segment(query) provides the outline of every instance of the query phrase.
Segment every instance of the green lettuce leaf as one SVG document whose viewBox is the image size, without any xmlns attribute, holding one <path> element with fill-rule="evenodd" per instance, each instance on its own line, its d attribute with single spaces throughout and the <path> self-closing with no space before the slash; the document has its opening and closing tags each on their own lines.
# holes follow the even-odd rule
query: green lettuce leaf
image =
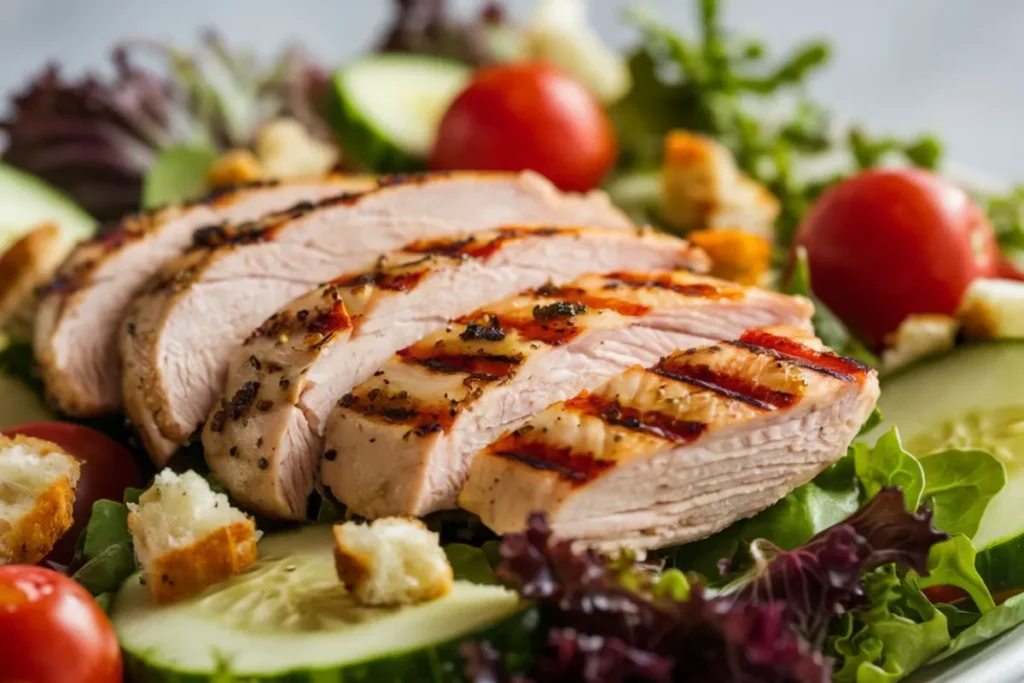
<svg viewBox="0 0 1024 683">
<path fill-rule="evenodd" d="M 175 146 L 167 149 L 160 153 L 145 175 L 142 197 L 143 208 L 152 208 L 167 204 L 175 204 L 202 196 L 207 190 L 205 179 L 206 172 L 217 159 L 217 151 L 210 147 L 186 146 Z"/>
<path fill-rule="evenodd" d="M 953 449 L 925 457 L 919 461 L 926 477 L 923 495 L 934 511 L 934 522 L 938 528 L 952 534 L 963 534 L 971 539 L 977 531 L 983 514 L 989 502 L 1006 484 L 1006 469 L 1002 462 L 988 452 L 980 450 L 959 450 Z"/>
<path fill-rule="evenodd" d="M 950 635 L 955 636 L 959 634 L 977 622 L 981 615 L 976 611 L 964 609 L 952 604 L 939 604 L 935 607 L 944 613 L 947 619 Z"/>
<path fill-rule="evenodd" d="M 482 548 L 459 543 L 452 543 L 443 547 L 456 580 L 463 580 L 486 585 L 495 585 L 499 583 L 492 565 L 486 553 Z"/>
<path fill-rule="evenodd" d="M 865 575 L 864 590 L 869 605 L 866 609 L 844 615 L 827 646 L 827 653 L 838 660 L 833 679 L 836 683 L 886 683 L 899 680 L 920 667 L 946 648 L 950 641 L 946 616 L 931 604 L 911 578 L 901 575 L 894 565 L 887 565 Z"/>
<path fill-rule="evenodd" d="M 876 406 L 872 411 L 868 418 L 861 427 L 857 435 L 857 439 L 870 432 L 884 421 L 884 417 L 880 409 Z"/>
<path fill-rule="evenodd" d="M 726 529 L 704 540 L 679 546 L 670 552 L 670 564 L 682 570 L 695 571 L 711 579 L 718 578 L 718 562 L 725 558 L 732 558 L 756 539 L 764 539 L 784 550 L 791 550 L 803 544 L 817 533 L 852 515 L 859 508 L 860 492 L 853 475 L 852 461 L 845 459 L 821 473 L 816 479 L 798 488 L 754 517 L 735 523 Z"/>
<path fill-rule="evenodd" d="M 92 512 L 80 542 L 78 562 L 79 568 L 71 577 L 82 585 L 93 595 L 116 591 L 125 580 L 137 570 L 132 539 L 127 526 L 128 511 L 125 504 L 109 500 L 97 500 L 93 505 Z"/>
<path fill-rule="evenodd" d="M 966 628 L 953 639 L 945 650 L 931 661 L 936 662 L 992 639 L 1024 622 L 1024 592 L 1011 597 L 1001 604 L 980 617 L 974 624 Z"/>
<path fill-rule="evenodd" d="M 853 445 L 855 471 L 867 498 L 871 498 L 885 487 L 899 487 L 903 492 L 908 510 L 916 510 L 920 504 L 922 494 L 925 487 L 925 474 L 921 463 L 902 447 L 898 431 L 894 428 L 879 438 L 873 448 L 864 442 L 858 442 Z"/>
<path fill-rule="evenodd" d="M 968 537 L 961 533 L 952 538 L 933 547 L 928 558 L 928 576 L 919 578 L 918 583 L 921 588 L 946 585 L 959 587 L 969 594 L 980 612 L 984 614 L 995 607 L 994 599 L 975 566 L 976 550 Z"/>
</svg>

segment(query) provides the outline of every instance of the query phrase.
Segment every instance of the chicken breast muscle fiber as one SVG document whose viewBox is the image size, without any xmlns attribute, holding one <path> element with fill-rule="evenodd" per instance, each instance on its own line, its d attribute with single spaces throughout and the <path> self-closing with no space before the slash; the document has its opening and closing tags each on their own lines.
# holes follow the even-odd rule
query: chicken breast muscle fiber
<svg viewBox="0 0 1024 683">
<path fill-rule="evenodd" d="M 201 425 L 223 390 L 230 352 L 270 315 L 312 288 L 349 271 L 371 267 L 380 255 L 419 239 L 463 234 L 507 224 L 579 225 L 631 229 L 631 223 L 600 194 L 566 195 L 535 174 L 452 173 L 384 180 L 376 190 L 359 195 L 345 195 L 295 208 L 291 213 L 277 215 L 256 226 L 209 230 L 195 236 L 202 246 L 164 266 L 132 306 L 122 326 L 121 347 L 125 409 L 157 464 L 162 463 Z"/>
<path fill-rule="evenodd" d="M 353 511 L 364 516 L 419 515 L 454 506 L 473 456 L 507 429 L 513 429 L 548 406 L 597 385 L 634 364 L 651 365 L 675 350 L 698 346 L 711 340 L 735 338 L 751 327 L 790 324 L 809 330 L 809 301 L 689 273 L 652 273 L 625 271 L 602 276 L 586 276 L 566 287 L 545 287 L 477 311 L 428 336 L 389 359 L 374 376 L 340 399 L 328 421 L 322 470 L 323 484 Z"/>
<path fill-rule="evenodd" d="M 132 300 L 161 265 L 185 251 L 192 243 L 194 231 L 205 226 L 249 221 L 305 201 L 316 201 L 332 195 L 366 190 L 372 185 L 366 179 L 333 176 L 320 180 L 286 183 L 263 182 L 239 187 L 209 195 L 205 199 L 182 206 L 164 208 L 127 218 L 100 238 L 79 245 L 65 261 L 39 308 L 34 336 L 35 354 L 48 392 L 63 412 L 77 416 L 92 416 L 115 411 L 121 406 L 121 371 L 116 337 L 122 320 Z"/>
<path fill-rule="evenodd" d="M 877 373 L 854 361 L 763 331 L 749 331 L 735 341 L 677 352 L 646 369 L 636 366 L 592 390 L 555 405 L 492 442 L 474 460 L 458 502 L 500 534 L 521 530 L 532 511 L 546 512 L 556 534 L 599 547 L 655 548 L 689 542 L 712 534 L 767 507 L 841 458 L 875 405 L 879 392 Z"/>
<path fill-rule="evenodd" d="M 483 305 L 547 283 L 561 285 L 593 269 L 605 271 L 634 266 L 655 269 L 705 266 L 703 255 L 678 238 L 654 233 L 594 228 L 522 226 L 501 228 L 468 236 L 421 240 L 385 257 L 370 270 L 346 274 L 293 301 L 268 319 L 233 353 L 225 393 L 207 421 L 203 436 L 204 453 L 219 480 L 241 501 L 266 514 L 301 519 L 318 470 L 325 420 L 337 401 L 359 383 L 368 379 L 393 353 Z"/>
</svg>

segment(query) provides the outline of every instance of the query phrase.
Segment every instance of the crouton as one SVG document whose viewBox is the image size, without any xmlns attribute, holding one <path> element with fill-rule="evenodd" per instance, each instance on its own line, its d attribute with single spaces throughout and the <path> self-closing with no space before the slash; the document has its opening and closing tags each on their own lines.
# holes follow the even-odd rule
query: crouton
<svg viewBox="0 0 1024 683">
<path fill-rule="evenodd" d="M 256 155 L 267 177 L 279 179 L 289 179 L 319 177 L 329 172 L 339 161 L 339 151 L 337 147 L 314 137 L 303 124 L 293 118 L 282 118 L 267 122 L 256 135 L 255 146 Z"/>
<path fill-rule="evenodd" d="M 880 358 L 881 371 L 886 374 L 928 356 L 940 353 L 953 347 L 959 327 L 958 321 L 954 317 L 938 314 L 912 314 L 905 319 L 896 331 L 887 336 L 885 349 Z"/>
<path fill-rule="evenodd" d="M 763 285 L 770 266 L 772 246 L 765 238 L 736 229 L 711 229 L 692 232 L 688 235 L 688 239 L 707 253 L 712 262 L 711 275 L 746 285 Z"/>
<path fill-rule="evenodd" d="M 264 177 L 264 171 L 259 161 L 253 153 L 244 149 L 236 149 L 227 152 L 215 161 L 207 171 L 205 179 L 207 187 L 214 189 L 222 188 L 259 180 Z"/>
<path fill-rule="evenodd" d="M 44 223 L 37 226 L 21 237 L 0 256 L 0 327 L 10 327 L 17 320 L 16 338 L 29 337 L 36 306 L 35 289 L 50 278 L 69 250 L 71 245 L 62 242 L 59 227 L 52 223 Z"/>
<path fill-rule="evenodd" d="M 0 565 L 11 563 L 35 564 L 43 559 L 72 525 L 75 491 L 80 473 L 80 463 L 55 444 L 39 439 L 21 436 L 10 438 L 0 436 Z"/>
<path fill-rule="evenodd" d="M 980 278 L 971 283 L 964 295 L 957 314 L 962 322 L 965 336 L 971 339 L 1015 339 L 1024 338 L 1024 283 L 1011 280 Z"/>
<path fill-rule="evenodd" d="M 245 569 L 256 560 L 258 535 L 253 520 L 232 506 L 224 494 L 212 491 L 207 481 L 192 471 L 179 475 L 169 470 L 164 470 L 157 475 L 153 485 L 141 495 L 138 504 L 129 504 L 128 526 L 133 538 L 135 550 L 154 601 L 158 603 L 172 602 L 186 598 Z"/>
<path fill-rule="evenodd" d="M 417 603 L 439 598 L 451 591 L 453 580 L 452 569 L 440 544 L 438 534 L 430 532 L 420 520 L 400 518 L 383 518 L 368 524 L 349 522 L 334 527 L 335 549 L 335 563 L 339 578 L 359 603 L 365 605 L 393 605 Z"/>
<path fill-rule="evenodd" d="M 683 232 L 716 228 L 734 228 L 772 240 L 774 233 L 774 223 L 780 211 L 780 203 L 769 191 L 738 169 L 735 160 L 729 150 L 712 139 L 677 129 L 669 133 L 665 140 L 665 157 L 662 169 L 662 215 L 669 224 Z"/>
</svg>

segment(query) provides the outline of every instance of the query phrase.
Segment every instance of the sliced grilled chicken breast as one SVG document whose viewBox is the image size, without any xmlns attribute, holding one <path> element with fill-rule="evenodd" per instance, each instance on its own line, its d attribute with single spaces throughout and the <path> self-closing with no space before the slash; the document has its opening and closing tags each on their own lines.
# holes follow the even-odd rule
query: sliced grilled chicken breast
<svg viewBox="0 0 1024 683">
<path fill-rule="evenodd" d="M 213 247 L 195 250 L 166 265 L 133 305 L 123 324 L 121 344 L 125 409 L 157 461 L 161 461 L 188 439 L 210 412 L 225 385 L 229 353 L 269 316 L 308 290 L 345 272 L 371 267 L 380 255 L 419 239 L 468 233 L 508 224 L 583 225 L 616 228 L 632 228 L 604 195 L 566 195 L 536 174 L 455 173 L 406 178 L 400 183 L 387 181 L 377 190 L 355 197 L 334 198 L 265 220 L 260 228 L 212 230 L 196 237 Z"/>
<path fill-rule="evenodd" d="M 63 264 L 39 308 L 34 335 L 35 354 L 48 391 L 62 411 L 75 416 L 92 416 L 117 410 L 121 404 L 120 364 L 117 349 L 117 334 L 122 318 L 133 298 L 164 262 L 182 253 L 191 243 L 195 231 L 201 227 L 229 222 L 249 221 L 304 201 L 314 201 L 344 192 L 358 192 L 369 188 L 371 180 L 338 176 L 314 181 L 287 183 L 259 183 L 222 191 L 184 206 L 164 208 L 124 219 L 112 232 L 77 247 Z"/>
<path fill-rule="evenodd" d="M 219 479 L 239 501 L 266 514 L 289 518 L 303 518 L 319 465 L 324 424 L 333 405 L 355 385 L 369 378 L 392 354 L 447 324 L 448 320 L 549 281 L 559 285 L 592 270 L 607 271 L 633 266 L 655 269 L 706 266 L 703 256 L 682 240 L 648 231 L 639 235 L 623 230 L 592 228 L 508 227 L 472 235 L 417 241 L 367 271 L 347 274 L 297 299 L 273 315 L 232 355 L 224 396 L 207 421 L 203 439 L 205 457 Z"/>
<path fill-rule="evenodd" d="M 594 390 L 552 406 L 514 431 L 504 434 L 475 458 L 458 502 L 500 534 L 523 529 L 529 512 L 546 512 L 557 535 L 576 538 L 592 546 L 613 548 L 624 544 L 647 550 L 703 538 L 770 505 L 842 457 L 875 404 L 879 391 L 876 373 L 854 361 L 755 329 L 733 341 L 677 352 L 648 369 L 633 367 Z"/>
<path fill-rule="evenodd" d="M 323 483 L 353 511 L 364 516 L 419 515 L 454 506 L 473 455 L 509 428 L 513 429 L 551 404 L 591 388 L 634 364 L 649 365 L 678 348 L 688 348 L 718 339 L 732 339 L 751 327 L 780 324 L 808 326 L 811 307 L 809 301 L 687 273 L 659 274 L 625 272 L 602 276 L 586 276 L 563 288 L 550 287 L 489 306 L 412 345 L 388 361 L 375 375 L 341 399 L 328 420 L 322 466 Z"/>
</svg>

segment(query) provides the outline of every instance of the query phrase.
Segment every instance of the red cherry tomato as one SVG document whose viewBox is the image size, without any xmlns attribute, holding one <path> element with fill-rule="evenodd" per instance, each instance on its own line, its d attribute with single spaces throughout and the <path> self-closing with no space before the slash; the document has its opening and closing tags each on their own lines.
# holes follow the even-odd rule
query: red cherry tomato
<svg viewBox="0 0 1024 683">
<path fill-rule="evenodd" d="M 83 587 L 59 573 L 40 567 L 25 565 L 0 566 L 0 681 L 27 683 L 122 683 L 122 661 L 117 639 L 111 624 L 102 610 Z"/>
<path fill-rule="evenodd" d="M 62 538 L 46 559 L 62 564 L 69 564 L 73 556 L 75 543 L 89 518 L 94 500 L 102 499 L 122 500 L 124 488 L 142 486 L 141 476 L 132 452 L 120 443 L 101 433 L 83 426 L 60 422 L 38 422 L 7 429 L 2 433 L 8 437 L 19 434 L 51 441 L 82 462 L 81 473 L 76 492 L 74 511 L 74 525 Z"/>
<path fill-rule="evenodd" d="M 966 287 L 976 278 L 995 276 L 999 254 L 995 236 L 986 216 L 964 191 L 935 174 L 917 169 L 867 171 L 844 181 L 825 192 L 806 217 L 797 234 L 796 244 L 806 247 L 814 293 L 859 336 L 877 347 L 911 313 L 954 314 Z"/>
<path fill-rule="evenodd" d="M 543 64 L 520 63 L 485 68 L 479 71 L 469 86 L 456 98 L 443 118 L 431 160 L 431 167 L 440 170 L 459 169 L 513 171 L 531 169 L 544 175 L 560 188 L 569 191 L 585 191 L 596 187 L 612 166 L 617 156 L 617 145 L 613 128 L 605 110 L 585 86 L 559 70 Z"/>
</svg>

